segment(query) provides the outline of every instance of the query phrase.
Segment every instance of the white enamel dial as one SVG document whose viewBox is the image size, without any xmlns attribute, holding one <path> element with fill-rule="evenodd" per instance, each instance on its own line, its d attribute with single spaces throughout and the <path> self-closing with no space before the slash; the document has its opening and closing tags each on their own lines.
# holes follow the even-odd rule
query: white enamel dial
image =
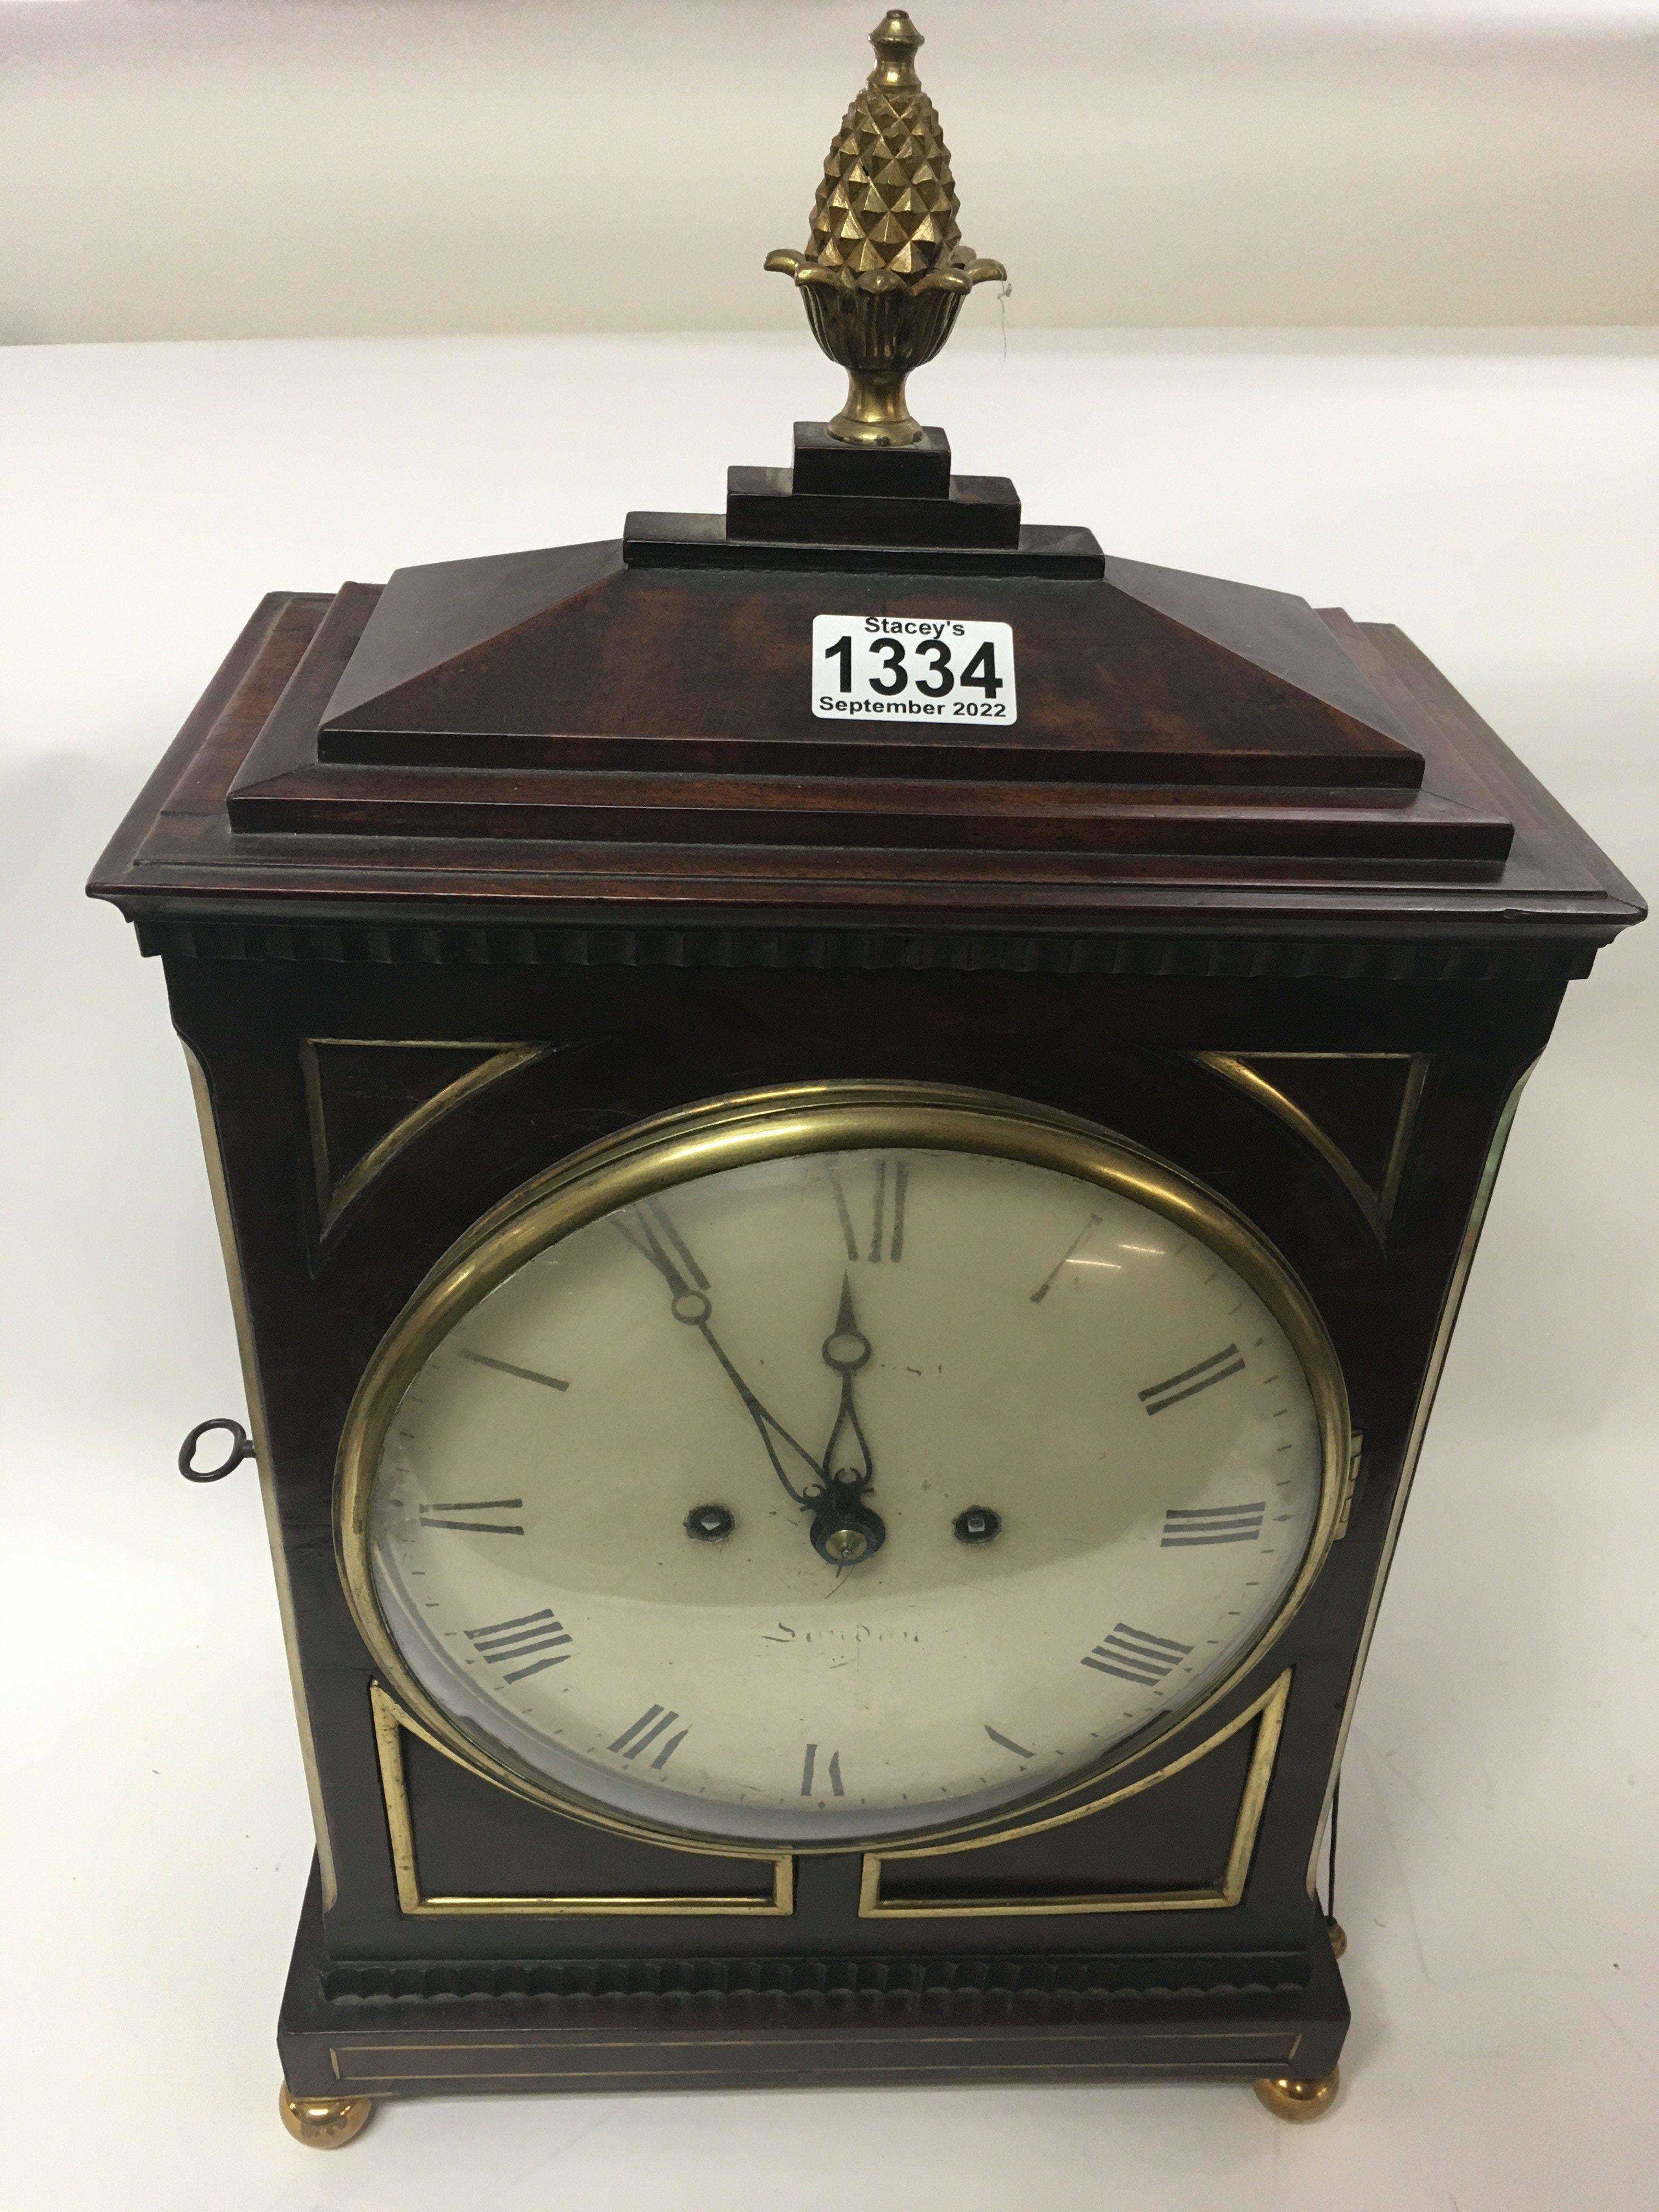
<svg viewBox="0 0 1659 2212">
<path fill-rule="evenodd" d="M 431 1351 L 392 1413 L 374 1471 L 367 1542 L 379 1609 L 413 1676 L 465 1735 L 532 1782 L 649 1825 L 728 1839 L 823 1845 L 929 1830 L 1051 1789 L 1196 1701 L 1229 1674 L 1278 1615 L 1315 1539 L 1324 1448 L 1313 1391 L 1284 1327 L 1234 1267 L 1173 1212 L 1068 1172 L 983 1152 L 892 1148 L 776 1157 L 678 1182 L 548 1244 L 469 1310 Z"/>
</svg>

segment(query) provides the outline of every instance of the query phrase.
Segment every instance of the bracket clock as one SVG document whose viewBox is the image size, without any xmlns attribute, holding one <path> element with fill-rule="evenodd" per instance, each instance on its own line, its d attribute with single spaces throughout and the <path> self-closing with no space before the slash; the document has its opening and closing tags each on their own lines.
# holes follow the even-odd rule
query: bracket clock
<svg viewBox="0 0 1659 2212">
<path fill-rule="evenodd" d="M 850 386 L 840 415 L 796 428 L 792 469 L 733 468 L 724 515 L 630 514 L 620 540 L 402 569 L 386 585 L 266 599 L 120 830 L 92 881 L 161 961 L 199 1103 L 245 1359 L 251 1443 L 266 1496 L 318 1844 L 279 2027 L 284 2118 L 304 2142 L 345 2142 L 378 2100 L 428 2094 L 1201 2075 L 1249 2082 L 1288 2118 L 1331 2098 L 1348 2012 L 1316 1875 L 1358 1680 L 1440 1366 L 1515 1104 L 1568 984 L 1642 908 L 1631 888 L 1403 635 L 1288 595 L 1108 556 L 1086 528 L 1028 525 L 1006 479 L 953 476 L 946 438 L 909 416 L 905 376 L 938 351 L 971 289 L 1003 271 L 962 246 L 948 156 L 899 12 L 832 145 L 805 252 L 772 254 Z"/>
</svg>

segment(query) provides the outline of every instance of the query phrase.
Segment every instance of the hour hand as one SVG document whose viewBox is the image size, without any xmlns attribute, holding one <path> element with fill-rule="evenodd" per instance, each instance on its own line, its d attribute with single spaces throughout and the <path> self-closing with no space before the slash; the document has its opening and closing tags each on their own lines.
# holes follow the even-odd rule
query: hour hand
<svg viewBox="0 0 1659 2212">
<path fill-rule="evenodd" d="M 857 1324 L 849 1280 L 845 1277 L 836 1327 L 821 1347 L 823 1362 L 841 1377 L 841 1402 L 823 1461 L 825 1479 L 821 1488 L 807 1494 L 806 1502 L 815 1509 L 811 1539 L 820 1555 L 838 1566 L 854 1564 L 872 1555 L 885 1541 L 885 1524 L 866 1501 L 874 1480 L 873 1461 L 854 1401 L 854 1379 L 871 1361 L 872 1346 Z"/>
</svg>

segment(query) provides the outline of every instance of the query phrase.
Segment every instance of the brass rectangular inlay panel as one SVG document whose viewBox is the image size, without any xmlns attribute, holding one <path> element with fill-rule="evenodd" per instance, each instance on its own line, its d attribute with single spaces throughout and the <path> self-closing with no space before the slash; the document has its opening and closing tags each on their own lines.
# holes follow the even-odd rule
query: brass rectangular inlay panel
<svg viewBox="0 0 1659 2212">
<path fill-rule="evenodd" d="M 381 1782 L 400 1911 L 410 1917 L 610 1916 L 788 1916 L 793 1911 L 794 1862 L 792 1854 L 757 1851 L 744 1856 L 772 1863 L 772 1881 L 769 1893 L 684 1896 L 428 1894 L 421 1885 L 404 1755 L 403 1734 L 411 1732 L 447 1757 L 447 1749 L 403 1711 L 377 1683 L 370 1686 L 370 1694 Z"/>
<path fill-rule="evenodd" d="M 1062 1916 L 1216 1909 L 1236 1905 L 1241 1899 L 1275 1760 L 1291 1677 L 1287 1668 L 1261 1697 L 1193 1749 L 1149 1776 L 1062 1814 L 989 1838 L 957 1844 L 865 1855 L 861 1875 L 860 1911 L 860 1918 Z M 1255 1740 L 1222 1878 L 1215 1887 L 1152 1893 L 1103 1893 L 1066 1898 L 884 1899 L 881 1891 L 884 1868 L 895 1860 L 944 1857 L 1082 1819 L 1153 1788 L 1194 1764 L 1251 1723 L 1256 1724 Z"/>
</svg>

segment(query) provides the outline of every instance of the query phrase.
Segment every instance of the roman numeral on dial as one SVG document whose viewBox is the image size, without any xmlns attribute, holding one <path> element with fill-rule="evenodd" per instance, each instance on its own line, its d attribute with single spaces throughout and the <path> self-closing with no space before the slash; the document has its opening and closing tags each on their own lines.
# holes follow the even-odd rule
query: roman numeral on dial
<svg viewBox="0 0 1659 2212">
<path fill-rule="evenodd" d="M 831 1753 L 823 1769 L 823 1779 L 818 1782 L 815 1778 L 819 1747 L 810 1742 L 805 1747 L 800 1795 L 804 1796 L 828 1794 L 839 1797 L 845 1796 L 838 1751 Z"/>
<path fill-rule="evenodd" d="M 657 1743 L 680 1717 L 678 1712 L 654 1704 L 607 1747 L 610 1751 L 632 1761 Z M 649 1763 L 653 1770 L 661 1770 L 690 1732 L 689 1724 L 662 1742 Z"/>
<path fill-rule="evenodd" d="M 868 1249 L 860 1250 L 861 1224 L 855 1218 L 856 1196 L 851 1205 L 840 1165 L 831 1162 L 829 1172 L 848 1260 L 898 1262 L 903 1258 L 908 1166 L 902 1162 L 878 1158 L 873 1163 L 868 1216 Z"/>
<path fill-rule="evenodd" d="M 503 1680 L 509 1685 L 562 1663 L 571 1655 L 557 1647 L 570 1645 L 572 1639 L 549 1607 L 527 1615 L 465 1632 L 482 1656 L 506 1670 Z M 511 1663 L 528 1659 L 531 1663 L 518 1666 Z M 532 1656 L 557 1651 L 555 1656 Z"/>
<path fill-rule="evenodd" d="M 876 1163 L 870 1260 L 878 1261 L 884 1258 L 896 1264 L 902 1257 L 908 1178 L 908 1167 L 902 1163 L 880 1160 Z"/>
<path fill-rule="evenodd" d="M 1265 1501 L 1238 1505 L 1168 1510 L 1165 1514 L 1160 1548 L 1255 1541 L 1260 1535 L 1266 1510 Z"/>
<path fill-rule="evenodd" d="M 1134 1628 L 1121 1621 L 1080 1663 L 1145 1687 L 1155 1687 L 1189 1654 L 1193 1647 Z"/>
<path fill-rule="evenodd" d="M 1019 1745 L 1017 1741 L 988 1724 L 984 1724 L 984 1731 L 988 1737 L 1000 1746 L 1024 1759 L 1035 1756 L 1034 1750 Z"/>
<path fill-rule="evenodd" d="M 1139 1391 L 1138 1395 L 1149 1415 L 1156 1415 L 1244 1370 L 1245 1363 L 1236 1345 L 1231 1344 L 1219 1352 L 1158 1383 Z"/>
<path fill-rule="evenodd" d="M 477 1351 L 463 1349 L 460 1355 L 462 1358 L 478 1365 L 522 1380 L 544 1385 L 558 1392 L 567 1391 L 570 1386 L 567 1381 Z"/>
<path fill-rule="evenodd" d="M 521 1498 L 497 1500 L 422 1504 L 420 1508 L 420 1525 L 424 1528 L 459 1529 L 471 1533 L 523 1536 L 523 1523 L 502 1519 L 503 1515 L 522 1511 Z"/>
</svg>

